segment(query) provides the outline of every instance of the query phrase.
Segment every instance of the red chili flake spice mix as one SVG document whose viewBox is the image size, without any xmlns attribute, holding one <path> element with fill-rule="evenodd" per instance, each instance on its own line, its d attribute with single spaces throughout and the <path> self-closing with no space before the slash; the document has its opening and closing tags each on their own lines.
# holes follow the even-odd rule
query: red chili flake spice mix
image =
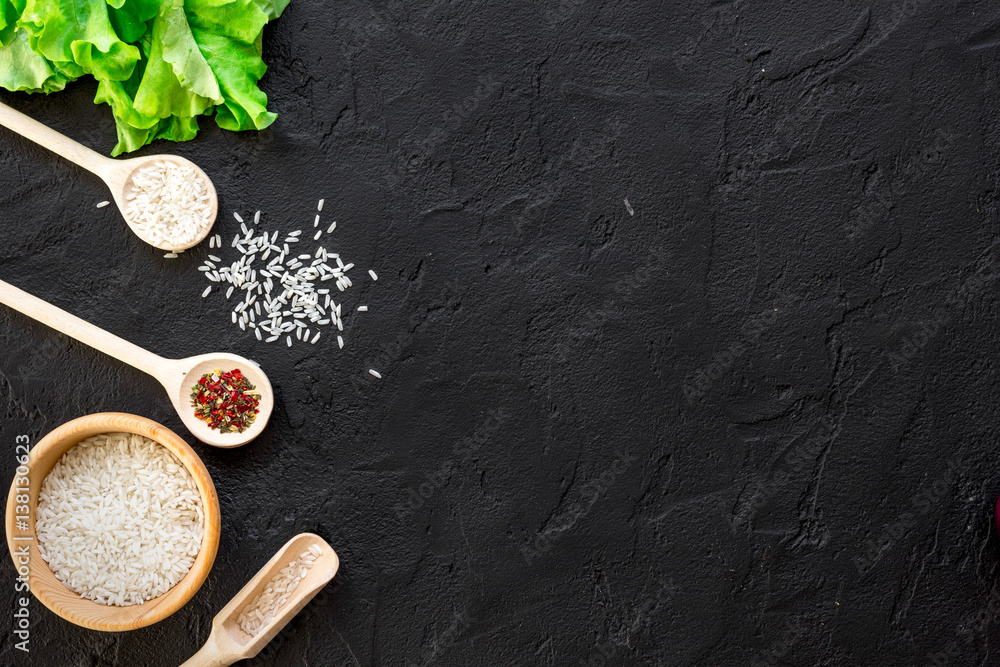
<svg viewBox="0 0 1000 667">
<path fill-rule="evenodd" d="M 195 410 L 195 416 L 207 423 L 209 427 L 224 433 L 236 431 L 241 433 L 253 423 L 259 411 L 260 398 L 253 385 L 243 376 L 240 370 L 237 368 L 225 373 L 217 369 L 203 376 L 192 388 L 191 403 Z"/>
</svg>

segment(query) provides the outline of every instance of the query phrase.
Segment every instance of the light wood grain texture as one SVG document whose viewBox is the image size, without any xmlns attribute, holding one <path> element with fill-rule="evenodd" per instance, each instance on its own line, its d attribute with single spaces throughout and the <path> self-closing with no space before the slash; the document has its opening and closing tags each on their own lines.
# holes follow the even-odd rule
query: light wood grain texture
<svg viewBox="0 0 1000 667">
<path fill-rule="evenodd" d="M 211 633 L 205 645 L 180 667 L 225 667 L 238 661 L 256 656 L 335 575 L 339 567 L 339 558 L 329 544 L 316 534 L 304 533 L 291 539 L 219 613 L 213 620 Z M 273 621 L 262 628 L 257 636 L 252 637 L 241 630 L 237 621 L 241 612 L 286 565 L 309 549 L 312 544 L 318 546 L 322 552 L 286 603 L 281 607 Z"/>
<path fill-rule="evenodd" d="M 254 362 L 236 355 L 224 353 L 207 354 L 176 360 L 163 358 L 97 327 L 71 314 L 5 282 L 0 280 L 0 302 L 48 326 L 153 376 L 164 386 L 176 411 L 192 434 L 204 443 L 223 448 L 237 447 L 250 442 L 262 432 L 272 413 L 274 404 L 273 389 L 266 375 Z M 242 433 L 225 433 L 212 429 L 203 421 L 197 418 L 190 403 L 190 395 L 193 385 L 205 374 L 214 369 L 230 371 L 238 367 L 260 394 L 259 412 L 253 424 Z"/>
<path fill-rule="evenodd" d="M 207 237 L 213 227 L 218 211 L 218 196 L 212 181 L 197 165 L 182 157 L 170 155 L 157 155 L 121 160 L 106 157 L 78 143 L 0 102 L 0 124 L 101 177 L 110 189 L 113 198 L 128 226 L 138 237 L 157 248 L 172 251 L 182 251 L 195 246 Z M 194 240 L 187 245 L 176 246 L 161 242 L 154 242 L 137 226 L 131 221 L 127 213 L 127 194 L 132 188 L 132 177 L 141 168 L 160 160 L 192 167 L 207 184 L 211 208 L 209 222 Z"/>
<path fill-rule="evenodd" d="M 8 546 L 16 567 L 21 567 L 25 558 L 30 571 L 29 582 L 31 592 L 49 609 L 66 620 L 91 629 L 105 631 L 122 631 L 144 627 L 162 620 L 183 606 L 197 591 L 205 580 L 217 554 L 221 527 L 220 507 L 214 484 L 202 461 L 187 443 L 166 427 L 143 417 L 120 413 L 100 413 L 79 418 L 62 425 L 43 438 L 30 452 L 28 482 L 28 519 L 26 528 L 19 528 L 16 522 L 17 495 L 25 493 L 22 478 L 15 476 L 7 502 L 5 526 Z M 63 585 L 51 571 L 38 550 L 34 519 L 36 514 L 39 493 L 43 480 L 61 456 L 80 441 L 92 436 L 112 432 L 135 433 L 151 439 L 168 448 L 183 464 L 191 474 L 199 491 L 204 511 L 204 532 L 201 549 L 191 569 L 180 582 L 163 595 L 140 605 L 121 607 L 103 605 L 81 597 Z M 29 554 L 25 557 L 19 552 L 26 547 Z"/>
</svg>

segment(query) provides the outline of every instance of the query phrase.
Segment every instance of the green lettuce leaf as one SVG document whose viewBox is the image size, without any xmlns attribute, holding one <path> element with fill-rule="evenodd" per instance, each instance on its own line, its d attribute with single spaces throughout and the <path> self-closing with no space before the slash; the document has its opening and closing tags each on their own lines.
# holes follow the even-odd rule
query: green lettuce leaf
<svg viewBox="0 0 1000 667">
<path fill-rule="evenodd" d="M 111 23 L 107 3 L 103 0 L 28 0 L 19 21 L 19 26 L 27 31 L 32 50 L 52 62 L 67 75 L 77 77 L 88 72 L 99 79 L 124 80 L 130 76 L 140 56 L 139 49 L 120 40 Z"/>
<path fill-rule="evenodd" d="M 136 44 L 147 33 L 148 27 L 147 23 L 157 16 L 160 6 L 160 0 L 108 0 L 110 17 L 112 25 L 122 41 L 132 44 Z"/>
<path fill-rule="evenodd" d="M 135 96 L 134 103 L 137 111 L 147 116 L 166 118 L 171 116 L 190 117 L 199 115 L 224 102 L 219 86 L 212 69 L 206 61 L 192 32 L 184 6 L 184 0 L 165 0 L 153 25 L 151 48 L 143 77 Z"/>
<path fill-rule="evenodd" d="M 49 61 L 33 52 L 29 46 L 27 33 L 17 30 L 12 40 L 7 44 L 0 47 L 0 86 L 12 91 L 37 92 L 49 93 L 62 90 L 70 79 L 54 68 Z"/>
<path fill-rule="evenodd" d="M 289 4 L 290 0 L 255 0 L 255 2 L 260 9 L 267 15 L 269 21 L 278 18 Z"/>
<path fill-rule="evenodd" d="M 277 117 L 267 110 L 267 97 L 258 84 L 267 68 L 262 58 L 262 31 L 267 22 L 280 16 L 290 0 L 0 0 L 0 86 L 10 90 L 52 92 L 62 89 L 70 81 L 89 73 L 99 82 L 95 103 L 109 105 L 115 118 L 118 140 L 112 155 L 133 151 L 157 139 L 180 141 L 192 139 L 198 133 L 198 116 L 214 114 L 218 125 L 227 130 L 264 129 Z"/>
<path fill-rule="evenodd" d="M 0 0 L 0 46 L 6 46 L 12 42 L 18 29 L 17 23 L 23 11 L 25 0 Z"/>
<path fill-rule="evenodd" d="M 263 28 L 269 19 L 256 0 L 188 0 L 186 6 L 193 34 L 218 81 L 224 97 L 223 104 L 216 109 L 216 123 L 223 129 L 232 130 L 265 129 L 275 120 L 276 114 L 266 111 L 267 97 L 257 84 L 267 69 L 261 55 L 261 41 Z"/>
</svg>

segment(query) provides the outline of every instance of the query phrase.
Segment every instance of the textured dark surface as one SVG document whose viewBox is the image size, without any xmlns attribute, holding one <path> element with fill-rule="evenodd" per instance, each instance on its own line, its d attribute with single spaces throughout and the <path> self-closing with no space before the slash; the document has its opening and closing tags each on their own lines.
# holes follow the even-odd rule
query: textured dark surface
<svg viewBox="0 0 1000 667">
<path fill-rule="evenodd" d="M 916 0 L 812 3 L 627 2 L 317 2 L 295 1 L 265 33 L 266 88 L 280 119 L 261 135 L 223 133 L 206 121 L 196 142 L 149 147 L 187 155 L 213 176 L 221 196 L 219 229 L 228 240 L 237 228 L 230 211 L 263 209 L 267 224 L 307 229 L 320 196 L 344 258 L 380 272 L 377 284 L 361 278 L 344 303 L 371 307 L 345 321 L 347 345 L 341 352 L 330 334 L 315 347 L 264 346 L 232 326 L 217 297 L 201 300 L 203 246 L 172 262 L 128 234 L 96 178 L 3 130 L 0 145 L 0 277 L 168 357 L 225 349 L 260 361 L 278 391 L 274 420 L 260 440 L 233 452 L 196 445 L 218 486 L 224 519 L 219 557 L 204 587 L 184 609 L 151 628 L 113 636 L 76 628 L 31 602 L 31 656 L 13 650 L 14 570 L 0 567 L 5 602 L 0 664 L 177 666 L 205 641 L 213 615 L 288 538 L 304 530 L 324 535 L 343 559 L 339 576 L 252 665 L 494 665 L 997 664 L 1000 549 L 991 512 L 1000 487 L 997 447 L 997 210 L 1000 13 L 994 3 Z M 110 409 L 149 416 L 189 437 L 153 379 L 0 307 L 0 397 L 5 484 L 13 477 L 15 435 L 38 438 L 70 418 Z M 49 98 L 4 94 L 1 99 L 102 151 L 114 145 L 110 112 L 92 107 L 93 84 L 80 84 Z"/>
</svg>

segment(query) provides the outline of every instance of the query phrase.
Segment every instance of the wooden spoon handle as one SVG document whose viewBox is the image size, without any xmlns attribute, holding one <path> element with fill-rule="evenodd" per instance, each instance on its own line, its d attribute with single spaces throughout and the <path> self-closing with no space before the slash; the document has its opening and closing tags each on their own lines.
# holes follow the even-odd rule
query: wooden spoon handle
<svg viewBox="0 0 1000 667">
<path fill-rule="evenodd" d="M 218 641 L 219 637 L 216 628 L 214 628 L 206 643 L 196 654 L 183 663 L 180 667 L 227 667 L 238 661 L 244 657 L 233 651 L 231 647 L 219 645 L 228 643 Z"/>
<path fill-rule="evenodd" d="M 74 141 L 26 115 L 0 102 L 0 124 L 88 170 L 104 178 L 109 168 L 116 162 Z"/>
<path fill-rule="evenodd" d="M 173 362 L 145 350 L 73 315 L 49 303 L 0 280 L 0 302 L 50 327 L 155 377 L 161 381 Z"/>
</svg>

